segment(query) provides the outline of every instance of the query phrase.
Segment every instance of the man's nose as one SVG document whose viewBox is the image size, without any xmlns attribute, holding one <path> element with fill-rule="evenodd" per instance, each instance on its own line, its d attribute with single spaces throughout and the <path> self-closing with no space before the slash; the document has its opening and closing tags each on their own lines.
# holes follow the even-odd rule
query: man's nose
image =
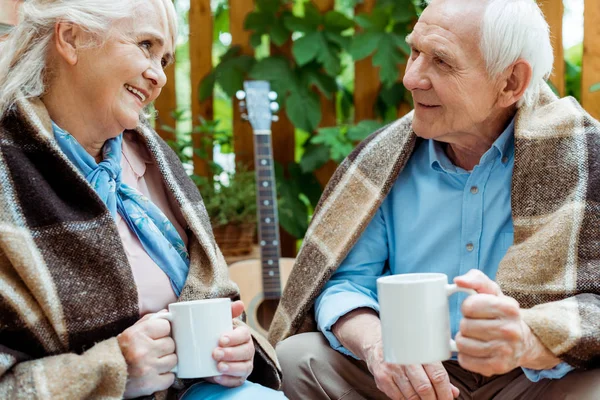
<svg viewBox="0 0 600 400">
<path fill-rule="evenodd" d="M 431 82 L 427 75 L 426 70 L 426 60 L 420 54 L 416 59 L 409 62 L 406 69 L 404 76 L 403 81 L 404 86 L 410 91 L 417 90 L 427 90 L 431 88 Z"/>
</svg>

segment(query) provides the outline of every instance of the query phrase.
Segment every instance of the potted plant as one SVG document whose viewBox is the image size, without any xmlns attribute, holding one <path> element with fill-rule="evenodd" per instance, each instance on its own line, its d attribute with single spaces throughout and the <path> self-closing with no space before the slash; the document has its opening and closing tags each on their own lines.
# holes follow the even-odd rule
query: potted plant
<svg viewBox="0 0 600 400">
<path fill-rule="evenodd" d="M 177 140 L 168 142 L 171 147 L 177 154 L 200 191 L 212 225 L 216 241 L 225 257 L 243 255 L 251 252 L 256 230 L 256 214 L 255 173 L 242 164 L 237 164 L 234 171 L 226 171 L 217 163 L 213 161 L 208 162 L 211 172 L 210 176 L 200 176 L 193 174 L 192 154 L 203 160 L 212 160 L 207 150 L 211 151 L 217 144 L 222 149 L 232 149 L 232 133 L 218 129 L 219 120 L 206 120 L 200 117 L 200 124 L 193 129 L 191 134 L 178 136 Z M 202 148 L 194 148 L 191 135 L 201 135 Z M 184 112 L 175 111 L 172 115 L 179 122 L 187 120 Z M 171 127 L 162 126 L 164 130 L 175 132 Z"/>
</svg>

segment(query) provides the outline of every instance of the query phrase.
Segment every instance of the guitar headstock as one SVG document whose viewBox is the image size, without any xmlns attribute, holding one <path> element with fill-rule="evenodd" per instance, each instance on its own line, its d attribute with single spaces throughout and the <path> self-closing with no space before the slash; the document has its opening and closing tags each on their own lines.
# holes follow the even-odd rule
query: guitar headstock
<svg viewBox="0 0 600 400">
<path fill-rule="evenodd" d="M 244 90 L 240 90 L 236 94 L 242 114 L 242 118 L 249 121 L 255 131 L 260 131 L 270 130 L 272 121 L 277 121 L 278 117 L 274 115 L 279 109 L 279 105 L 275 101 L 278 95 L 273 91 L 271 91 L 269 82 L 265 81 L 244 81 Z"/>
</svg>

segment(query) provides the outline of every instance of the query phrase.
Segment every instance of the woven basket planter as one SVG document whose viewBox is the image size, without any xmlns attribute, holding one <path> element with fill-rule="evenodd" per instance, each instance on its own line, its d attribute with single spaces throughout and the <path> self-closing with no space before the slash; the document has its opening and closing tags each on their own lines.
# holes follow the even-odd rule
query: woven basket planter
<svg viewBox="0 0 600 400">
<path fill-rule="evenodd" d="M 245 224 L 230 224 L 219 226 L 213 228 L 215 239 L 225 257 L 232 256 L 237 256 L 249 254 L 252 250 L 252 247 L 256 230 L 256 223 L 247 223 Z"/>
</svg>

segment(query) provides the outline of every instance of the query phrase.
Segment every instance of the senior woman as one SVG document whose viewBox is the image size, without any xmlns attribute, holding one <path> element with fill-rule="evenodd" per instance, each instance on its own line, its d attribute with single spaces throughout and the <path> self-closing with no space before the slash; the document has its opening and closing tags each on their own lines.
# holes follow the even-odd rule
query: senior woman
<svg viewBox="0 0 600 400">
<path fill-rule="evenodd" d="M 177 363 L 168 321 L 149 318 L 172 302 L 215 297 L 237 297 L 237 288 L 228 278 L 226 264 L 214 240 L 200 195 L 167 145 L 142 121 L 143 109 L 157 98 L 167 79 L 162 69 L 172 61 L 176 29 L 174 9 L 170 0 L 31 0 L 23 3 L 21 21 L 0 48 L 0 398 L 104 398 L 133 398 L 157 393 L 189 399 L 261 398 L 266 399 L 284 398 L 281 393 L 266 387 L 277 388 L 281 379 L 273 349 L 239 320 L 234 320 L 235 329 L 223 336 L 213 354 L 223 375 L 201 381 L 177 381 L 170 371 Z M 244 311 L 240 301 L 231 304 L 234 318 Z"/>
</svg>

